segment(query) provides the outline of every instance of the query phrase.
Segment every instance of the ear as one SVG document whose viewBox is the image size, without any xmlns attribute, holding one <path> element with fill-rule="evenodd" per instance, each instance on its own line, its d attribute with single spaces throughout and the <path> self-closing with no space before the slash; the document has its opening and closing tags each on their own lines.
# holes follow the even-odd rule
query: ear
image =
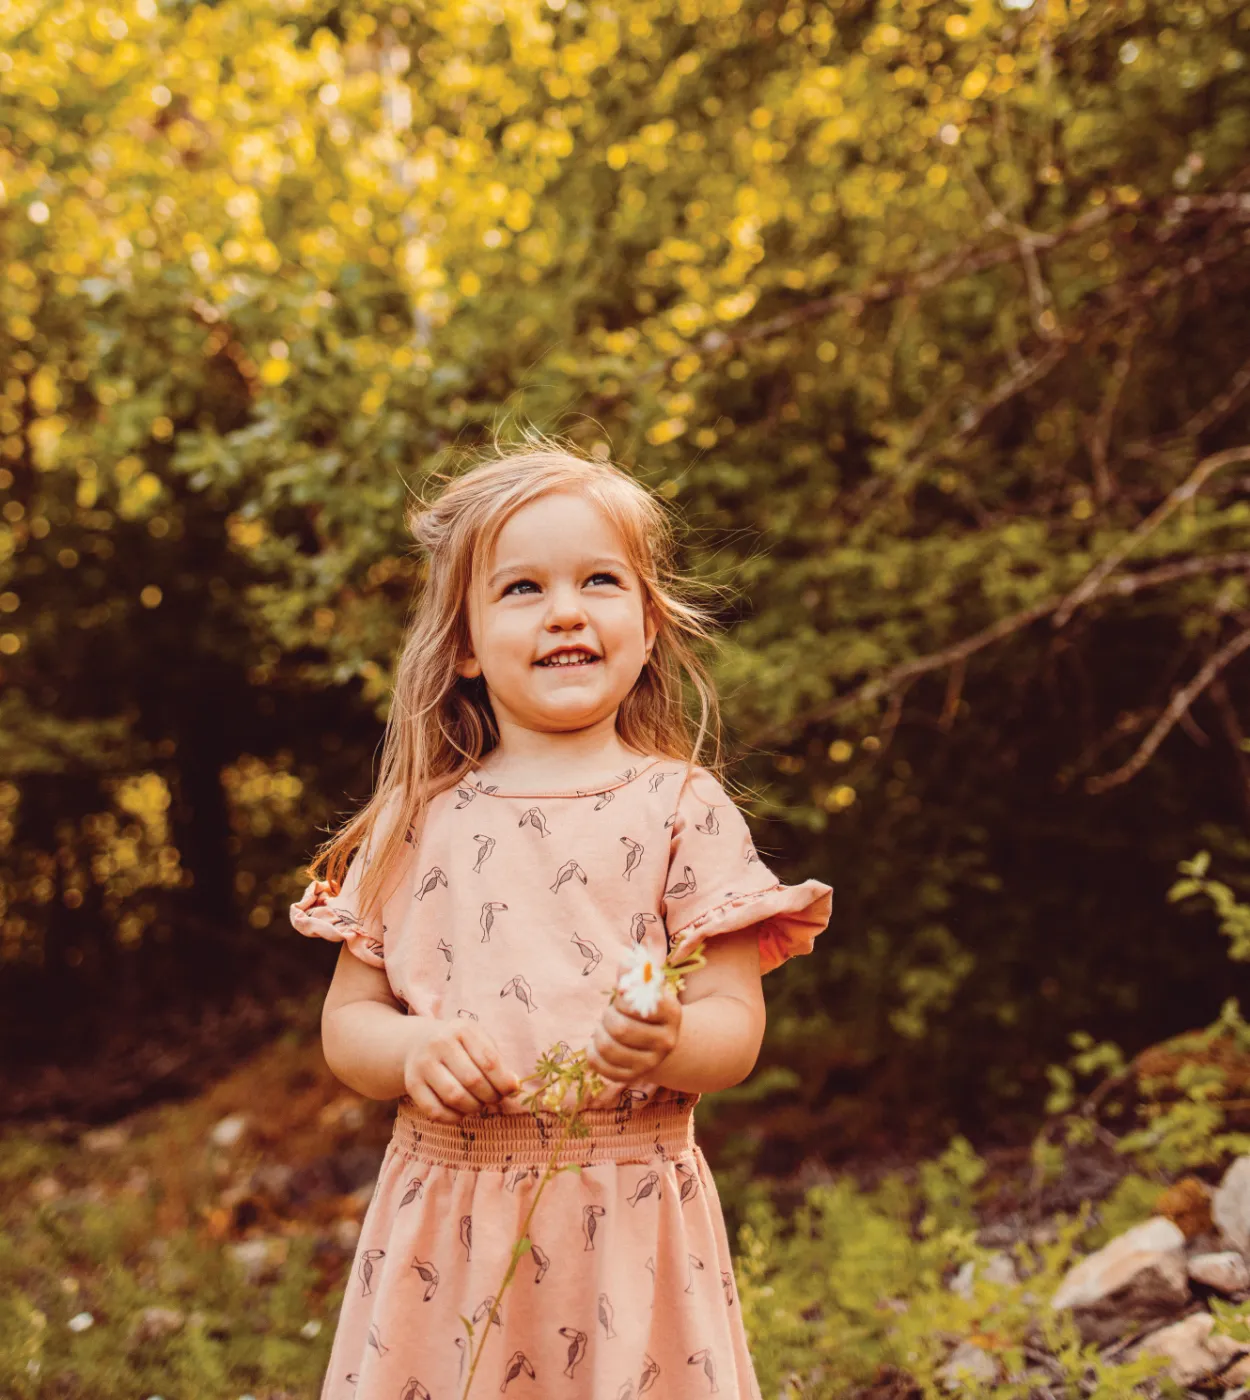
<svg viewBox="0 0 1250 1400">
<path fill-rule="evenodd" d="M 455 669 L 460 676 L 467 679 L 482 675 L 482 667 L 474 654 L 470 653 L 455 664 Z"/>
<path fill-rule="evenodd" d="M 650 603 L 644 608 L 644 638 L 647 660 L 651 659 L 650 655 L 655 643 L 658 632 L 658 624 L 656 615 Z"/>
</svg>

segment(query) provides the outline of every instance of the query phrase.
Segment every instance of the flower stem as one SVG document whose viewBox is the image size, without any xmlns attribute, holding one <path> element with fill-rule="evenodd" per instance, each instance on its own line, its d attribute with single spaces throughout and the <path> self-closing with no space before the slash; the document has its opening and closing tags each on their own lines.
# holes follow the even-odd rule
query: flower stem
<svg viewBox="0 0 1250 1400">
<path fill-rule="evenodd" d="M 514 1244 L 510 1261 L 493 1303 L 467 1377 L 461 1400 L 468 1400 L 469 1392 L 489 1334 L 489 1327 L 494 1319 L 504 1292 L 514 1276 L 521 1256 L 520 1244 L 528 1237 L 529 1229 L 539 1198 L 546 1185 L 561 1168 L 558 1164 L 558 1156 L 573 1127 L 575 1121 L 581 1110 L 588 1088 L 585 1084 L 579 1092 L 577 1101 L 565 1119 L 564 1130 L 556 1143 L 550 1160 L 535 1192 L 529 1209 L 522 1223 L 520 1239 Z"/>
</svg>

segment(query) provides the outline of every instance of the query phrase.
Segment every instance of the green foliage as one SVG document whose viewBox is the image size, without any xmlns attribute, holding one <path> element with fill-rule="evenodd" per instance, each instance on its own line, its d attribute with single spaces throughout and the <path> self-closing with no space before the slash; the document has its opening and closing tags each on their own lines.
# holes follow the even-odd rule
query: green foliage
<svg viewBox="0 0 1250 1400">
<path fill-rule="evenodd" d="M 1218 1166 L 1250 1150 L 1250 1132 L 1229 1125 L 1229 1109 L 1238 1110 L 1250 1069 L 1250 1024 L 1242 1015 L 1238 998 L 1226 998 L 1216 1020 L 1201 1030 L 1182 1033 L 1129 1062 L 1116 1044 L 1095 1041 L 1088 1032 L 1073 1032 L 1069 1039 L 1076 1050 L 1065 1065 L 1050 1065 L 1047 1070 L 1052 1089 L 1046 1105 L 1051 1118 L 1033 1143 L 1033 1160 L 1041 1181 L 1052 1179 L 1063 1168 L 1064 1152 L 1050 1137 L 1057 1136 L 1070 1147 L 1100 1139 L 1157 1179 L 1195 1168 Z M 1249 955 L 1243 938 L 1250 929 L 1250 907 L 1226 884 L 1208 878 L 1209 853 L 1203 852 L 1178 866 L 1187 878 L 1173 884 L 1168 900 L 1205 896 L 1218 910 L 1222 931 L 1230 935 L 1228 957 L 1237 962 Z M 1126 1106 L 1110 1092 L 1128 1084 L 1136 1096 L 1131 1127 L 1121 1121 Z M 1077 1105 L 1077 1079 L 1095 1077 L 1084 1100 Z"/>
<path fill-rule="evenodd" d="M 1147 1358 L 1129 1365 L 1100 1362 L 1097 1347 L 1081 1344 L 1069 1317 L 1052 1313 L 1045 1304 L 1072 1263 L 1089 1214 L 1057 1218 L 1053 1238 L 1018 1244 L 1012 1253 L 1020 1283 L 997 1283 L 981 1275 L 994 1252 L 976 1245 L 972 1230 L 952 1224 L 911 1227 L 910 1221 L 927 1206 L 931 1212 L 934 1175 L 946 1179 L 942 1196 L 962 1219 L 970 1207 L 968 1188 L 981 1174 L 966 1144 L 953 1143 L 941 1162 L 925 1163 L 930 1188 L 915 1192 L 894 1176 L 871 1193 L 846 1180 L 810 1188 L 791 1220 L 783 1221 L 763 1191 L 748 1206 L 736 1263 L 739 1294 L 763 1394 L 802 1400 L 833 1400 L 875 1380 L 889 1367 L 909 1376 L 928 1400 L 951 1393 L 940 1371 L 956 1341 L 973 1337 L 999 1363 L 998 1381 L 975 1386 L 978 1395 L 1024 1400 L 1041 1379 L 1058 1392 L 1122 1398 L 1140 1394 L 1141 1381 L 1159 1374 L 1161 1362 Z M 958 1267 L 968 1261 L 975 1267 L 969 1298 L 948 1286 Z M 1052 1360 L 1048 1375 L 1025 1357 L 1025 1345 L 1044 1348 Z"/>
<path fill-rule="evenodd" d="M 0 15 L 0 210 L 7 250 L 0 303 L 0 730 L 0 955 L 24 1032 L 101 1013 L 115 964 L 161 970 L 207 930 L 246 929 L 236 965 L 268 950 L 315 835 L 364 792 L 416 566 L 402 510 L 464 446 L 526 417 L 630 468 L 695 525 L 684 563 L 737 589 L 716 671 L 784 875 L 820 874 L 838 885 L 838 939 L 776 978 L 773 1001 L 809 1030 L 832 1007 L 837 1034 L 802 1039 L 803 1103 L 818 1118 L 826 1079 L 848 1070 L 893 1085 L 881 1113 L 949 1097 L 996 1114 L 1022 1107 L 1065 1030 L 1107 1009 L 1147 1037 L 1177 1011 L 1166 994 L 1178 966 L 1201 982 L 1190 940 L 1137 937 L 1180 836 L 1209 821 L 1213 851 L 1233 841 L 1228 770 L 1245 686 L 1234 663 L 1191 702 L 1204 749 L 1173 728 L 1129 775 L 1173 690 L 1238 637 L 1249 595 L 1239 550 L 1250 513 L 1235 470 L 1245 460 L 1243 163 L 1250 139 L 1245 7 L 1232 0 L 900 5 L 880 0 L 649 0 L 404 7 L 370 0 L 83 5 L 13 0 Z M 115 782 L 150 784 L 144 822 L 116 810 Z"/>
</svg>

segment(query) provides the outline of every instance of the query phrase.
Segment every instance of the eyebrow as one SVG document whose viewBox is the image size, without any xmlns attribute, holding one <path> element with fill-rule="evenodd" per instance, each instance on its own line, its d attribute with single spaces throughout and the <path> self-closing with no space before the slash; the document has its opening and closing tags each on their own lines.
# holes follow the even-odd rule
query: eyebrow
<svg viewBox="0 0 1250 1400">
<path fill-rule="evenodd" d="M 543 565 L 510 565 L 497 570 L 487 581 L 487 588 L 493 588 L 506 577 L 514 575 L 518 578 L 542 572 Z M 609 566 L 619 572 L 628 573 L 628 566 L 621 561 L 612 557 L 606 556 L 582 563 L 581 567 L 589 573 L 605 566 Z"/>
</svg>

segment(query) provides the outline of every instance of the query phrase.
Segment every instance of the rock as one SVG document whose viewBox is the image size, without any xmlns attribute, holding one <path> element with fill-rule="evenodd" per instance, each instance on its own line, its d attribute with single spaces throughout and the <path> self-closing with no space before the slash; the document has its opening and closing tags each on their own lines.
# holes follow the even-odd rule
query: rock
<svg viewBox="0 0 1250 1400">
<path fill-rule="evenodd" d="M 1106 1343 L 1146 1322 L 1167 1320 L 1190 1300 L 1182 1231 L 1169 1219 L 1154 1217 L 1121 1235 L 1070 1269 L 1049 1302 L 1053 1310 L 1070 1309 L 1084 1341 Z"/>
<path fill-rule="evenodd" d="M 945 1363 L 938 1367 L 936 1373 L 947 1390 L 957 1390 L 969 1383 L 991 1383 L 998 1378 L 998 1363 L 994 1357 L 974 1344 L 966 1340 L 959 1343 Z"/>
<path fill-rule="evenodd" d="M 276 1278 L 287 1256 L 288 1241 L 278 1238 L 257 1238 L 243 1241 L 229 1246 L 227 1251 L 239 1267 L 249 1283 L 262 1283 Z"/>
<path fill-rule="evenodd" d="M 186 1320 L 185 1315 L 177 1309 L 158 1306 L 153 1306 L 144 1309 L 136 1318 L 131 1328 L 130 1337 L 132 1345 L 138 1345 L 174 1334 L 182 1329 Z"/>
<path fill-rule="evenodd" d="M 1250 1268 L 1241 1254 L 1236 1251 L 1198 1254 L 1188 1259 L 1188 1273 L 1190 1278 L 1227 1295 L 1237 1295 L 1250 1289 Z"/>
<path fill-rule="evenodd" d="M 209 1140 L 213 1146 L 223 1150 L 228 1150 L 236 1146 L 242 1138 L 247 1128 L 248 1120 L 244 1114 L 233 1114 L 219 1120 L 211 1130 Z"/>
<path fill-rule="evenodd" d="M 112 1153 L 121 1149 L 127 1143 L 127 1134 L 124 1128 L 118 1125 L 83 1132 L 79 1143 L 88 1151 L 95 1153 Z"/>
<path fill-rule="evenodd" d="M 973 1296 L 973 1283 L 979 1271 L 980 1278 L 997 1285 L 1016 1285 L 1019 1281 L 1012 1257 L 997 1249 L 978 1269 L 976 1260 L 966 1260 L 949 1284 L 951 1290 L 970 1302 Z"/>
<path fill-rule="evenodd" d="M 1201 1311 L 1148 1335 L 1127 1352 L 1125 1360 L 1132 1360 L 1144 1354 L 1166 1357 L 1168 1374 L 1181 1387 L 1192 1387 L 1200 1380 L 1221 1371 L 1239 1356 L 1245 1354 L 1250 1362 L 1250 1347 L 1226 1336 L 1212 1333 L 1215 1321 L 1209 1313 Z M 1237 1384 L 1237 1378 L 1222 1371 L 1221 1380 Z"/>
<path fill-rule="evenodd" d="M 982 1270 L 982 1277 L 988 1281 L 1000 1286 L 1014 1286 L 1020 1282 L 1015 1262 L 1012 1256 L 1002 1251 L 995 1251 Z"/>
<path fill-rule="evenodd" d="M 1250 1253 L 1250 1156 L 1241 1156 L 1230 1165 L 1213 1197 L 1211 1211 L 1213 1220 L 1227 1243 L 1244 1254 Z"/>
</svg>

